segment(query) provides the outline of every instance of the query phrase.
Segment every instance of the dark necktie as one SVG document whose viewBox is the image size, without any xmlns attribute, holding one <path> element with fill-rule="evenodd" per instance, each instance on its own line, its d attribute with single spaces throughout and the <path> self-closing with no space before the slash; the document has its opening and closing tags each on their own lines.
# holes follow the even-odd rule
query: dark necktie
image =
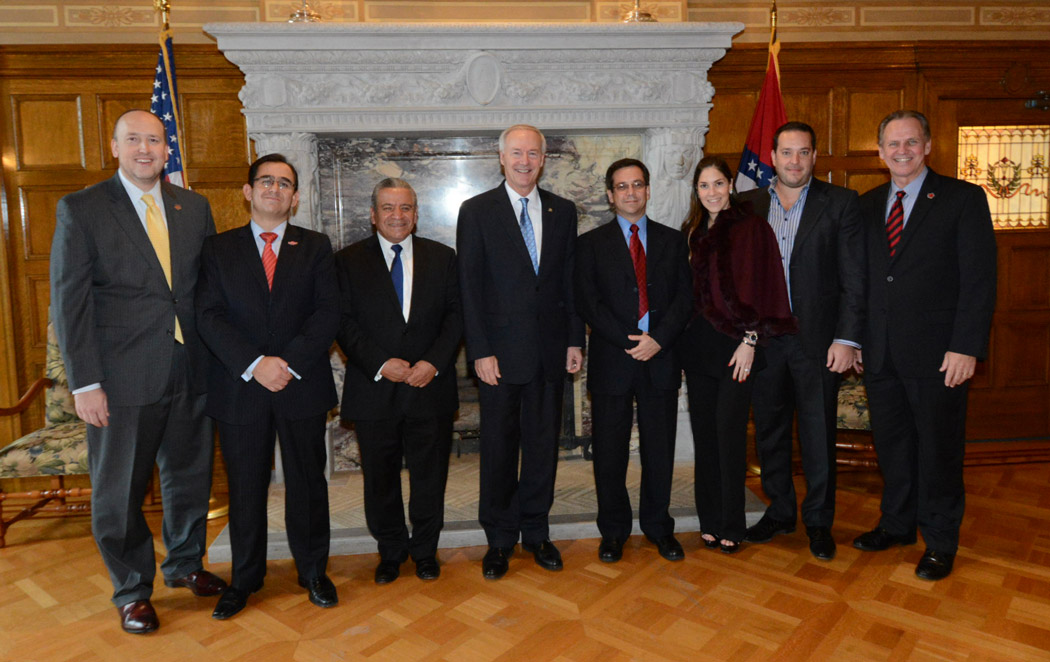
<svg viewBox="0 0 1050 662">
<path fill-rule="evenodd" d="M 403 265 L 400 256 L 403 247 L 397 244 L 390 246 L 394 253 L 394 258 L 391 265 L 391 275 L 398 300 L 402 310 L 404 309 L 404 282 Z"/>
<path fill-rule="evenodd" d="M 631 224 L 630 229 L 631 234 L 629 247 L 634 267 L 638 291 L 638 319 L 641 320 L 648 311 L 648 303 L 646 273 L 646 255 L 640 239 L 638 235 L 639 227 L 635 224 Z"/>
<path fill-rule="evenodd" d="M 906 192 L 902 190 L 896 192 L 896 199 L 891 207 L 887 221 L 886 228 L 890 256 L 893 257 L 900 240 L 903 227 L 904 213 L 902 200 Z"/>
<path fill-rule="evenodd" d="M 264 232 L 259 235 L 266 242 L 262 254 L 262 261 L 268 285 L 271 290 L 273 282 L 277 258 L 272 246 L 278 235 L 272 232 Z"/>
</svg>

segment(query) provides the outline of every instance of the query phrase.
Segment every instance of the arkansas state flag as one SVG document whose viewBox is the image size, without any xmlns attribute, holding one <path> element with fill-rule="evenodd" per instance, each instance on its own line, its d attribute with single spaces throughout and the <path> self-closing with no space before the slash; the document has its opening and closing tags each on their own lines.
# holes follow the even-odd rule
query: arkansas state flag
<svg viewBox="0 0 1050 662">
<path fill-rule="evenodd" d="M 771 156 L 773 145 L 773 136 L 777 128 L 787 122 L 786 114 L 780 89 L 778 56 L 780 45 L 774 34 L 769 47 L 769 56 L 765 78 L 747 137 L 738 168 L 736 187 L 739 192 L 768 186 L 774 173 Z"/>
</svg>

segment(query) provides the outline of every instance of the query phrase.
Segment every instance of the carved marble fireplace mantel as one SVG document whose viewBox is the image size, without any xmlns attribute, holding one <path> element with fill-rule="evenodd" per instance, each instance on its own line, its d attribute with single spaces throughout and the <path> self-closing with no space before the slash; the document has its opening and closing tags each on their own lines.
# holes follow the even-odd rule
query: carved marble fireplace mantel
<svg viewBox="0 0 1050 662">
<path fill-rule="evenodd" d="M 244 71 L 246 82 L 240 94 L 250 138 L 255 141 L 257 153 L 284 152 L 300 170 L 300 217 L 310 225 L 316 217 L 316 135 L 466 135 L 496 132 L 512 124 L 529 123 L 554 133 L 637 132 L 643 135 L 647 162 L 652 164 L 675 161 L 679 164 L 654 168 L 654 186 L 674 187 L 683 168 L 690 173 L 702 153 L 714 89 L 707 79 L 708 68 L 730 48 L 732 37 L 744 29 L 743 23 L 559 24 L 338 24 L 213 23 L 204 26 L 228 59 Z"/>
</svg>

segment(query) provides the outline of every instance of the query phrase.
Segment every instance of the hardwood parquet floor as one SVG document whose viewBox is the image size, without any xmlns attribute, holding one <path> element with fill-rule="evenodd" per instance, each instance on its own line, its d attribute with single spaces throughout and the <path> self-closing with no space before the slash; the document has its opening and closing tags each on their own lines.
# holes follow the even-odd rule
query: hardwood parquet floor
<svg viewBox="0 0 1050 662">
<path fill-rule="evenodd" d="M 163 625 L 155 634 L 134 637 L 121 632 L 109 596 L 109 581 L 94 546 L 87 519 L 30 521 L 13 527 L 0 560 L 0 660 L 23 662 L 107 660 L 310 661 L 373 660 L 547 660 L 563 662 L 638 660 L 950 660 L 1050 660 L 1050 464 L 967 468 L 968 501 L 960 551 L 953 576 L 936 584 L 917 579 L 913 572 L 923 544 L 867 554 L 851 548 L 851 539 L 876 523 L 881 482 L 875 473 L 841 474 L 835 532 L 839 555 L 829 564 L 811 558 L 803 530 L 728 556 L 701 547 L 698 533 L 682 534 L 688 557 L 681 563 L 667 563 L 639 535 L 630 539 L 620 564 L 598 563 L 595 539 L 562 543 L 565 570 L 557 574 L 541 570 L 520 550 L 512 559 L 510 573 L 500 582 L 485 582 L 479 570 L 483 547 L 441 551 L 442 577 L 435 582 L 420 582 L 408 562 L 399 581 L 379 588 L 371 581 L 376 555 L 332 558 L 329 571 L 340 592 L 340 606 L 325 611 L 312 606 L 298 586 L 292 561 L 271 561 L 265 588 L 250 599 L 248 608 L 229 622 L 210 619 L 214 601 L 158 585 L 153 599 Z M 225 524 L 220 520 L 209 525 L 210 538 Z M 211 567 L 228 576 L 229 563 Z M 156 531 L 160 515 L 149 515 Z"/>
</svg>

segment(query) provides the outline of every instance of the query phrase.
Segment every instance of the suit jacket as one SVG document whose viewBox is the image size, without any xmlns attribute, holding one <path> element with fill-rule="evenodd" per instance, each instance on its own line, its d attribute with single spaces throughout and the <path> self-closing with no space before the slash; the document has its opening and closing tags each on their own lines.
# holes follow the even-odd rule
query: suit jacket
<svg viewBox="0 0 1050 662">
<path fill-rule="evenodd" d="M 572 283 L 577 227 L 577 212 L 573 203 L 542 189 L 539 193 L 542 206 L 542 245 L 538 275 L 534 270 L 504 184 L 497 187 L 468 200 L 461 205 L 457 225 L 457 246 L 467 357 L 469 361 L 493 355 L 497 357 L 503 383 L 522 384 L 532 381 L 538 374 L 548 380 L 562 379 L 565 374 L 566 349 L 570 346 L 584 346 L 584 327 L 576 313 Z"/>
<path fill-rule="evenodd" d="M 208 202 L 203 196 L 162 182 L 161 193 L 168 227 L 173 285 L 169 286 L 158 257 L 117 173 L 107 180 L 64 197 L 58 202 L 51 256 L 51 315 L 64 360 L 71 390 L 100 382 L 112 406 L 140 406 L 159 401 L 167 386 L 174 347 L 175 316 L 179 321 L 190 365 L 192 387 L 197 394 L 205 391 L 206 353 L 198 335 L 193 302 L 202 242 L 216 231 Z"/>
<path fill-rule="evenodd" d="M 811 358 L 824 360 L 830 345 L 836 338 L 860 343 L 865 315 L 865 254 L 861 219 L 856 191 L 829 184 L 813 178 L 810 185 L 789 262 L 791 310 L 798 320 L 800 341 L 804 352 Z M 756 215 L 767 219 L 771 200 L 767 187 L 744 192 L 740 198 L 753 203 Z"/>
<path fill-rule="evenodd" d="M 885 227 L 890 186 L 889 182 L 863 195 L 860 200 L 865 226 L 869 270 L 868 287 L 869 312 L 864 343 L 864 358 L 867 370 L 880 372 L 888 356 L 899 376 L 936 378 L 946 350 L 983 358 L 986 351 L 996 294 L 996 243 L 986 196 L 980 187 L 929 170 L 905 226 L 894 258 L 890 257 Z"/>
<path fill-rule="evenodd" d="M 244 424 L 267 411 L 290 420 L 316 415 L 333 408 L 338 403 L 328 354 L 339 324 L 338 290 L 330 241 L 326 235 L 289 224 L 283 237 L 274 276 L 272 292 L 268 287 L 262 261 L 249 224 L 213 236 L 204 243 L 197 303 L 199 333 L 212 354 L 206 412 L 215 419 L 230 424 Z M 302 379 L 293 378 L 283 390 L 273 394 L 253 379 L 246 382 L 240 377 L 259 355 L 282 357 Z"/>
<path fill-rule="evenodd" d="M 413 237 L 413 274 L 410 315 L 406 323 L 377 235 L 373 235 L 336 253 L 336 268 L 340 286 L 342 318 L 337 339 L 348 359 L 340 414 L 344 420 L 378 420 L 403 415 L 423 417 L 451 414 L 458 408 L 458 394 L 454 364 L 463 328 L 455 252 L 447 246 L 418 236 Z M 438 374 L 426 387 L 419 388 L 374 377 L 389 358 L 400 358 L 412 364 L 424 359 L 437 368 Z"/>
<path fill-rule="evenodd" d="M 638 289 L 632 260 L 627 243 L 614 217 L 611 221 L 580 236 L 578 244 L 575 281 L 577 306 L 581 317 L 592 328 L 588 360 L 588 387 L 592 392 L 619 395 L 626 393 L 639 363 L 624 351 L 637 345 L 626 336 L 638 334 Z M 681 232 L 647 219 L 646 274 L 649 309 L 649 334 L 662 347 L 661 351 L 647 362 L 653 384 L 662 389 L 678 389 L 681 381 L 681 371 L 674 345 L 690 318 L 693 310 L 692 279 L 686 242 Z"/>
</svg>

